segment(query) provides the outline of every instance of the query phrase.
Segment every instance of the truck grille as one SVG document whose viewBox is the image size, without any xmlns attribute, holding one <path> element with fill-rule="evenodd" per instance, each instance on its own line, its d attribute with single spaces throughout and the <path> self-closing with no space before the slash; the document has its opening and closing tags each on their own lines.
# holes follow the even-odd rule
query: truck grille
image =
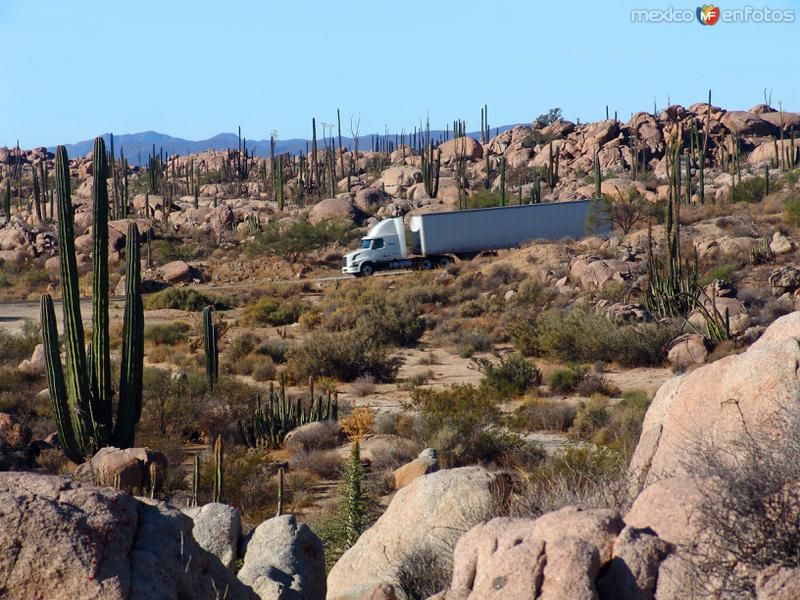
<svg viewBox="0 0 800 600">
<path fill-rule="evenodd" d="M 344 257 L 342 259 L 342 266 L 343 268 L 347 267 L 347 259 L 348 258 Z"/>
</svg>

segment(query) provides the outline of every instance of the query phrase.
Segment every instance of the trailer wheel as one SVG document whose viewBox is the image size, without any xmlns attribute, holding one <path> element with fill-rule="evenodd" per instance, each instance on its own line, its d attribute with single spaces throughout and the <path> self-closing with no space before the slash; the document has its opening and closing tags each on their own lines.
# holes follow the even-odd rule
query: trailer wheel
<svg viewBox="0 0 800 600">
<path fill-rule="evenodd" d="M 453 262 L 451 258 L 446 256 L 445 256 L 438 258 L 438 266 L 441 268 L 445 268 L 449 266 Z"/>
<path fill-rule="evenodd" d="M 433 268 L 433 264 L 431 260 L 429 259 L 423 259 L 420 264 L 420 268 L 423 270 L 430 270 Z"/>
<path fill-rule="evenodd" d="M 373 275 L 374 271 L 374 267 L 372 263 L 367 262 L 361 265 L 359 273 L 362 276 L 369 276 Z"/>
</svg>

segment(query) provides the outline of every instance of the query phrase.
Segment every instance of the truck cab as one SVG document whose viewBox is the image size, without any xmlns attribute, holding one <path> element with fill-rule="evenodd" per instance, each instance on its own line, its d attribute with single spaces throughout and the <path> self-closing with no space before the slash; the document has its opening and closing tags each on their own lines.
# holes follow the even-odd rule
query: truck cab
<svg viewBox="0 0 800 600">
<path fill-rule="evenodd" d="M 400 268 L 404 266 L 408 255 L 406 245 L 406 239 L 403 219 L 398 217 L 382 221 L 373 227 L 362 240 L 361 249 L 345 254 L 342 260 L 342 272 L 359 276 L 363 275 L 368 276 L 373 274 L 375 270 L 390 268 Z"/>
</svg>

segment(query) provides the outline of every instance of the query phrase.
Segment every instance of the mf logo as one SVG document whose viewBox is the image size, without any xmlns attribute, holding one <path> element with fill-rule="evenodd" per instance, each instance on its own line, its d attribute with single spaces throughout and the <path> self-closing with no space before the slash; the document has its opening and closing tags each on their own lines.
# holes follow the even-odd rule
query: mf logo
<svg viewBox="0 0 800 600">
<path fill-rule="evenodd" d="M 696 15 L 699 22 L 703 25 L 713 25 L 717 23 L 720 17 L 720 8 L 713 5 L 704 5 L 696 9 Z"/>
</svg>

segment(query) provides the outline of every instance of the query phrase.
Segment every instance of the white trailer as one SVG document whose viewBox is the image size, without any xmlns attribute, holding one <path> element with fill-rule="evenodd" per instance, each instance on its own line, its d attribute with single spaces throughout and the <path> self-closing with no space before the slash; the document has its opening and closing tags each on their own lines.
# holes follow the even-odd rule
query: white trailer
<svg viewBox="0 0 800 600">
<path fill-rule="evenodd" d="M 421 214 L 412 216 L 409 224 L 410 236 L 406 235 L 403 219 L 399 217 L 381 221 L 363 238 L 361 249 L 344 255 L 342 263 L 342 272 L 357 275 L 370 275 L 377 270 L 407 268 L 427 269 L 448 264 L 456 258 L 470 258 L 484 252 L 518 247 L 535 240 L 556 240 L 566 238 L 580 238 L 590 233 L 597 234 L 607 233 L 610 229 L 599 219 L 589 219 L 595 203 L 591 199 L 564 202 Z"/>
</svg>

